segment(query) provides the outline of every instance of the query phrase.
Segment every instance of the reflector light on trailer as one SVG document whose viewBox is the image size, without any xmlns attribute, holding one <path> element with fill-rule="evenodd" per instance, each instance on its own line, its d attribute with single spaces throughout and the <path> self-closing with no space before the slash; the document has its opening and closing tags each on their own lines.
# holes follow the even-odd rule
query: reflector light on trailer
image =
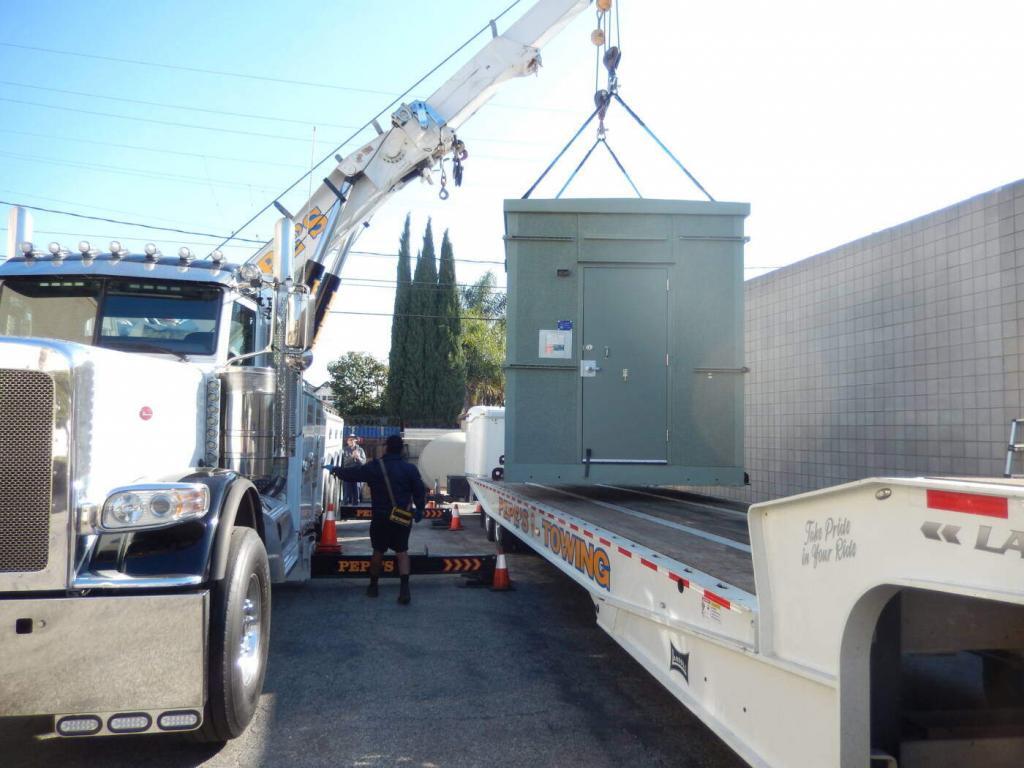
<svg viewBox="0 0 1024 768">
<path fill-rule="evenodd" d="M 152 722 L 150 716 L 144 713 L 124 713 L 114 715 L 108 719 L 107 728 L 114 733 L 131 733 L 142 732 L 148 730 Z"/>
<path fill-rule="evenodd" d="M 87 716 L 70 716 L 61 718 L 57 723 L 56 729 L 59 734 L 65 736 L 78 736 L 91 735 L 96 733 L 102 728 L 102 722 L 98 717 L 85 715 Z"/>
<path fill-rule="evenodd" d="M 198 712 L 186 710 L 181 710 L 163 713 L 159 716 L 157 722 L 159 728 L 166 731 L 187 730 L 191 730 L 199 725 L 200 719 Z"/>
<path fill-rule="evenodd" d="M 965 513 L 1004 519 L 1008 519 L 1008 498 L 977 494 L 947 491 L 929 490 L 927 492 L 927 508 Z"/>
</svg>

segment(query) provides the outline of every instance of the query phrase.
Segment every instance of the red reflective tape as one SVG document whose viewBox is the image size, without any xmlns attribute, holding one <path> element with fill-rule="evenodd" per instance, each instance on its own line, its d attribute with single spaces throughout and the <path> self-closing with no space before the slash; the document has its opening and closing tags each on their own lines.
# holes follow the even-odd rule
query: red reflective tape
<svg viewBox="0 0 1024 768">
<path fill-rule="evenodd" d="M 603 537 L 599 537 L 599 540 L 602 545 L 607 546 L 611 546 L 611 542 Z"/>
<path fill-rule="evenodd" d="M 642 557 L 641 558 L 641 564 L 651 569 L 657 571 L 658 569 L 658 565 Z"/>
<path fill-rule="evenodd" d="M 706 589 L 704 592 L 704 597 L 713 602 L 727 609 L 731 609 L 731 603 L 727 600 Z"/>
<path fill-rule="evenodd" d="M 618 547 L 618 549 L 619 553 L 627 557 L 631 558 L 632 554 L 629 550 L 622 547 Z"/>
<path fill-rule="evenodd" d="M 560 524 L 564 526 L 567 524 L 565 520 L 561 518 L 557 518 L 557 519 L 559 523 Z"/>
<path fill-rule="evenodd" d="M 592 533 L 588 530 L 584 530 L 583 532 L 585 536 L 586 536 L 590 538 L 594 538 L 594 534 Z"/>
<path fill-rule="evenodd" d="M 571 524 L 571 522 L 569 526 L 573 531 L 577 531 L 578 532 L 580 530 L 578 526 L 575 524 Z"/>
<path fill-rule="evenodd" d="M 928 508 L 1006 519 L 1008 518 L 1008 498 L 1002 497 L 947 491 L 927 490 L 927 504 Z"/>
</svg>

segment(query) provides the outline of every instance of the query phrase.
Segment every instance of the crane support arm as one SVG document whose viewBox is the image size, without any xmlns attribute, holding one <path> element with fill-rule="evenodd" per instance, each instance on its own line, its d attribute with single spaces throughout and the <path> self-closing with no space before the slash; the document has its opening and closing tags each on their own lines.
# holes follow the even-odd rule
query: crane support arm
<svg viewBox="0 0 1024 768">
<path fill-rule="evenodd" d="M 539 0 L 501 36 L 492 22 L 493 38 L 425 101 L 404 102 L 392 115 L 390 127 L 343 158 L 295 215 L 295 277 L 313 290 L 315 308 L 314 323 L 318 332 L 326 315 L 350 248 L 375 211 L 393 194 L 415 178 L 430 180 L 431 169 L 449 153 L 465 151 L 454 132 L 493 96 L 502 83 L 513 78 L 536 73 L 540 66 L 540 48 L 588 6 L 592 0 Z M 251 258 L 266 268 L 270 265 L 272 244 L 268 243 Z"/>
</svg>

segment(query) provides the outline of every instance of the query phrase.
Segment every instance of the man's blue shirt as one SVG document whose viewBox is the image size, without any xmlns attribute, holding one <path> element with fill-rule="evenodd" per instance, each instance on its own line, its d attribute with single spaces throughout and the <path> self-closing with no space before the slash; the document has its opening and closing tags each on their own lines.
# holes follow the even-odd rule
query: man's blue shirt
<svg viewBox="0 0 1024 768">
<path fill-rule="evenodd" d="M 386 454 L 382 459 L 384 463 L 397 506 L 406 509 L 410 509 L 410 501 L 414 501 L 417 508 L 422 511 L 425 506 L 426 488 L 416 467 L 396 454 Z M 370 485 L 373 514 L 390 514 L 391 505 L 380 462 L 374 459 L 361 466 L 345 468 L 334 468 L 334 474 L 342 480 L 356 482 L 366 482 Z"/>
</svg>

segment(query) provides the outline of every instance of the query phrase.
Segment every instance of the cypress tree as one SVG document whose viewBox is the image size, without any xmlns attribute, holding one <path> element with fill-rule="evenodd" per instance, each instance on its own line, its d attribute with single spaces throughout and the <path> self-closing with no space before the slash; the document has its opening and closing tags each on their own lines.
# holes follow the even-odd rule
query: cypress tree
<svg viewBox="0 0 1024 768">
<path fill-rule="evenodd" d="M 461 305 L 455 270 L 454 254 L 448 230 L 444 231 L 440 253 L 440 265 L 436 295 L 436 306 L 438 341 L 436 348 L 437 363 L 439 367 L 434 396 L 434 409 L 436 417 L 446 424 L 454 424 L 465 402 L 466 370 L 461 341 Z"/>
<path fill-rule="evenodd" d="M 410 238 L 411 216 L 407 214 L 400 240 L 396 280 L 396 290 L 394 303 L 388 375 L 385 400 L 389 414 L 403 421 L 409 417 L 408 406 L 408 358 L 409 310 L 411 287 L 411 267 Z"/>
<path fill-rule="evenodd" d="M 435 317 L 436 313 L 437 268 L 431 221 L 428 220 L 421 250 L 418 254 L 416 267 L 411 288 L 408 316 L 409 322 L 406 385 L 410 395 L 408 417 L 420 421 L 432 421 L 436 415 L 433 411 L 435 382 L 437 375 L 436 354 L 437 338 Z"/>
</svg>

